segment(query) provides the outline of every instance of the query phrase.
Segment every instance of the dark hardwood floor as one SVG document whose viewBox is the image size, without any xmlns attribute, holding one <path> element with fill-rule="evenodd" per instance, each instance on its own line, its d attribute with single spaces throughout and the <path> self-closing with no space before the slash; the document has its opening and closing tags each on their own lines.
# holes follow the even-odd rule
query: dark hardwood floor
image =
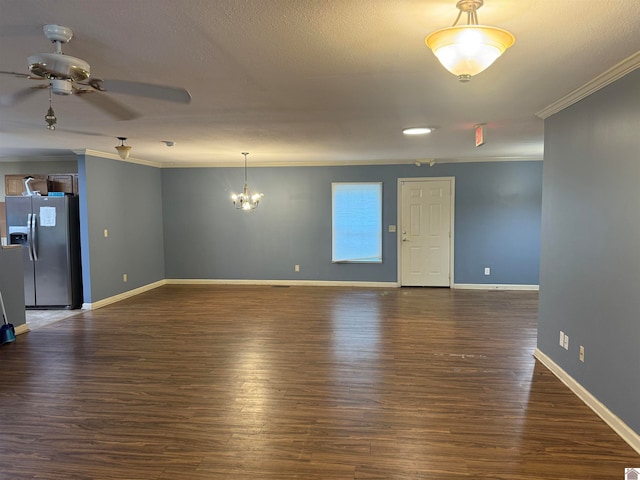
<svg viewBox="0 0 640 480">
<path fill-rule="evenodd" d="M 624 467 L 640 467 L 640 457 L 532 356 L 536 341 L 537 294 L 533 292 L 487 292 L 440 289 L 358 289 L 327 287 L 201 286 L 166 286 L 113 305 L 72 317 L 19 336 L 15 343 L 0 347 L 0 479 L 93 480 L 303 479 L 624 479 Z"/>
</svg>

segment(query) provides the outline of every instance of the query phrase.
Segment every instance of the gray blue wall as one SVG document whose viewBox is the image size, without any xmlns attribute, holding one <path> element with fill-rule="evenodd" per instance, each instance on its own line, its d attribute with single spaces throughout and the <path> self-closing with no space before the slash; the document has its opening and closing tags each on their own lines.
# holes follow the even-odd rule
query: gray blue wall
<svg viewBox="0 0 640 480">
<path fill-rule="evenodd" d="M 397 179 L 411 177 L 454 176 L 456 184 L 455 211 L 455 283 L 538 285 L 541 205 L 542 162 L 496 162 L 491 163 L 452 163 L 417 167 L 413 165 L 249 168 L 249 183 L 252 189 L 263 192 L 265 196 L 258 209 L 248 212 L 234 211 L 230 199 L 231 193 L 242 189 L 244 172 L 241 168 L 182 168 L 162 170 L 166 278 L 173 279 L 220 279 L 397 282 L 397 234 L 387 232 L 388 224 L 397 225 Z M 331 181 L 383 181 L 383 263 L 370 265 L 331 264 Z M 484 266 L 491 266 L 492 275 L 488 277 L 483 274 Z M 300 264 L 301 272 L 294 273 L 294 264 Z"/>
<path fill-rule="evenodd" d="M 159 169 L 141 165 L 87 155 L 79 155 L 78 161 L 81 225 L 81 239 L 84 303 L 91 303 L 165 279 L 162 208 L 161 174 Z M 123 282 L 124 273 L 129 277 L 127 283 Z M 108 229 L 108 237 L 104 237 L 104 229 Z"/>
<path fill-rule="evenodd" d="M 549 357 L 634 430 L 640 432 L 640 307 L 640 149 L 638 139 L 640 128 L 640 70 L 636 70 L 616 82 L 545 120 L 545 147 L 541 269 L 538 348 Z M 560 329 L 570 336 L 569 351 L 562 349 L 558 344 Z M 585 346 L 585 363 L 580 363 L 578 353 L 580 344 Z"/>
<path fill-rule="evenodd" d="M 542 162 L 512 162 L 508 163 L 475 163 L 463 165 L 460 171 L 453 170 L 451 174 L 456 176 L 455 231 L 455 282 L 459 284 L 506 284 L 539 285 L 540 232 L 542 189 Z M 491 267 L 491 277 L 484 276 L 484 266 Z"/>
<path fill-rule="evenodd" d="M 397 234 L 387 232 L 388 225 L 397 225 L 397 178 L 454 176 L 456 180 L 455 215 L 455 283 L 538 285 L 542 170 L 542 162 L 453 163 L 418 167 L 413 165 L 249 168 L 249 184 L 266 195 L 258 210 L 247 212 L 235 211 L 230 200 L 231 193 L 243 187 L 243 168 L 181 168 L 161 169 L 83 154 L 78 159 L 81 206 L 84 303 L 93 303 L 163 279 L 282 280 L 397 282 Z M 335 181 L 383 181 L 383 264 L 331 264 L 331 184 Z M 483 276 L 484 266 L 492 267 L 492 276 Z M 302 266 L 299 273 L 294 272 L 294 264 Z M 125 272 L 129 276 L 126 284 L 121 277 Z M 105 228 L 110 233 L 106 239 L 103 234 Z"/>
</svg>

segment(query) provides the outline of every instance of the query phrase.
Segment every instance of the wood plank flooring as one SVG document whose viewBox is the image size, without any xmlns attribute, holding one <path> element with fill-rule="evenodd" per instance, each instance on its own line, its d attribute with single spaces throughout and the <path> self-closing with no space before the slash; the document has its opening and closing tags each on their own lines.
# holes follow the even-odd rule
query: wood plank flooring
<svg viewBox="0 0 640 480">
<path fill-rule="evenodd" d="M 442 289 L 368 289 L 324 287 L 213 286 L 165 286 L 133 298 L 48 325 L 18 337 L 17 342 L 0 347 L 0 479 L 103 480 L 306 479 L 312 480 L 363 479 L 624 479 L 624 467 L 640 467 L 640 457 L 532 356 L 536 340 L 537 298 L 536 292 L 485 292 Z"/>
</svg>

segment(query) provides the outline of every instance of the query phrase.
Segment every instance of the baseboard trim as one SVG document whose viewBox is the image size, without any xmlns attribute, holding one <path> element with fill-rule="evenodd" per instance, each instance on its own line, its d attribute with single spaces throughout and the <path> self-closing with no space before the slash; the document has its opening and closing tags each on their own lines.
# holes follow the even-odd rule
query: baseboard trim
<svg viewBox="0 0 640 480">
<path fill-rule="evenodd" d="M 26 323 L 15 327 L 15 333 L 16 335 L 20 335 L 26 333 L 30 331 L 30 329 Z"/>
<path fill-rule="evenodd" d="M 397 282 L 369 282 L 347 281 L 323 281 L 301 280 L 244 280 L 222 279 L 164 279 L 120 294 L 90 303 L 83 303 L 82 309 L 89 310 L 94 310 L 120 301 L 168 284 L 175 285 L 255 285 L 278 286 L 336 286 L 378 288 L 398 288 Z"/>
<path fill-rule="evenodd" d="M 165 285 L 222 285 L 287 286 L 321 286 L 375 288 L 398 288 L 402 286 L 397 282 L 338 281 L 298 280 L 258 280 L 236 279 L 164 279 L 120 294 L 90 303 L 83 303 L 82 308 L 86 310 L 94 310 Z M 488 290 L 506 290 L 537 291 L 539 286 L 535 285 L 494 284 L 454 284 L 452 288 L 459 289 Z"/>
<path fill-rule="evenodd" d="M 305 280 L 256 280 L 222 279 L 165 279 L 166 284 L 183 285 L 253 285 L 276 286 L 332 286 L 355 287 L 380 288 L 398 288 L 397 282 L 374 282 L 352 281 L 327 281 Z"/>
<path fill-rule="evenodd" d="M 640 455 L 640 435 L 633 430 L 623 421 L 611 411 L 587 390 L 543 352 L 536 348 L 533 356 L 542 363 L 547 368 L 590 408 L 631 447 Z"/>
<path fill-rule="evenodd" d="M 83 303 L 82 309 L 90 310 L 94 310 L 120 301 L 140 294 L 167 284 L 167 280 L 162 280 L 134 289 L 124 292 L 120 294 L 90 303 Z"/>
<path fill-rule="evenodd" d="M 506 290 L 529 291 L 539 291 L 539 285 L 530 285 L 508 284 L 464 284 L 454 283 L 453 288 L 456 289 L 481 290 Z"/>
</svg>

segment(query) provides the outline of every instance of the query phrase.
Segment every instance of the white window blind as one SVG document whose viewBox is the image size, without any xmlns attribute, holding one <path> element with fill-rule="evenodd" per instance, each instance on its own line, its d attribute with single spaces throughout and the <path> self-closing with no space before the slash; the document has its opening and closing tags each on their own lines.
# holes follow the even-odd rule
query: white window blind
<svg viewBox="0 0 640 480">
<path fill-rule="evenodd" d="M 359 182 L 357 183 L 332 183 L 332 262 L 382 263 L 382 182 Z"/>
</svg>

